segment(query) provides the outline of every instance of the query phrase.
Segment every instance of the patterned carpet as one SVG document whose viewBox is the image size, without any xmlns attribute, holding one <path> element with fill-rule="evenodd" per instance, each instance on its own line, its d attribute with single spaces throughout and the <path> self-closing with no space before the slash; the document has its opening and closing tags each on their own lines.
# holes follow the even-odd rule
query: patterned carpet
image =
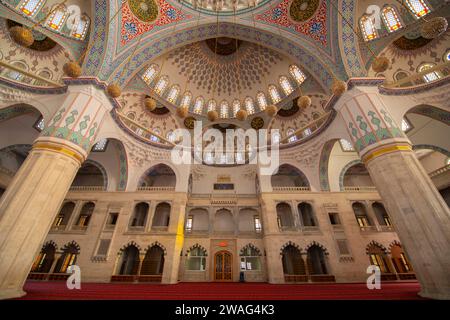
<svg viewBox="0 0 450 320">
<path fill-rule="evenodd" d="M 87 283 L 81 285 L 81 290 L 68 290 L 64 282 L 48 282 L 28 281 L 25 286 L 25 290 L 28 294 L 20 299 L 31 300 L 162 300 L 412 300 L 421 299 L 417 294 L 420 289 L 418 282 L 383 282 L 381 290 L 367 290 L 365 283 L 339 284 L 311 284 L 275 285 L 264 283 L 182 283 L 174 285 L 148 284 Z"/>
</svg>

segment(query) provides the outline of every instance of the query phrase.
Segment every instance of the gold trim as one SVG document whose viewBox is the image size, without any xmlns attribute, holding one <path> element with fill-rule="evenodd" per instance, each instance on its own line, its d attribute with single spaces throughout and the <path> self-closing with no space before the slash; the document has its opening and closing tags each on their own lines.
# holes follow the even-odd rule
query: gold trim
<svg viewBox="0 0 450 320">
<path fill-rule="evenodd" d="M 33 149 L 37 150 L 41 150 L 52 151 L 58 153 L 63 154 L 72 158 L 73 158 L 81 163 L 80 164 L 84 162 L 85 161 L 85 157 L 83 156 L 78 152 L 70 149 L 66 147 L 54 144 L 38 142 L 34 144 Z"/>
<path fill-rule="evenodd" d="M 377 149 L 369 154 L 364 156 L 362 161 L 366 164 L 370 161 L 376 158 L 385 154 L 394 152 L 399 151 L 412 151 L 412 147 L 409 145 L 396 145 L 392 146 L 389 146 L 382 148 Z"/>
</svg>

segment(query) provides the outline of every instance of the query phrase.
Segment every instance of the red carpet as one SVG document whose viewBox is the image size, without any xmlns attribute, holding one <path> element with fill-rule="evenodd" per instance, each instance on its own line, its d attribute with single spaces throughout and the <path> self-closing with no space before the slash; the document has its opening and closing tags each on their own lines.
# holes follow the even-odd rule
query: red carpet
<svg viewBox="0 0 450 320">
<path fill-rule="evenodd" d="M 118 300 L 308 300 L 328 300 L 332 299 L 347 300 L 402 300 L 421 299 L 417 294 L 420 289 L 418 282 L 383 282 L 381 290 L 367 290 L 365 283 L 339 284 L 309 284 L 287 285 L 275 285 L 263 283 L 182 283 L 174 285 L 146 284 L 86 283 L 82 285 L 81 290 L 68 290 L 64 282 L 40 282 L 28 281 L 25 286 L 25 291 L 29 293 L 21 299 L 30 300 L 107 300 L 111 299 Z"/>
</svg>

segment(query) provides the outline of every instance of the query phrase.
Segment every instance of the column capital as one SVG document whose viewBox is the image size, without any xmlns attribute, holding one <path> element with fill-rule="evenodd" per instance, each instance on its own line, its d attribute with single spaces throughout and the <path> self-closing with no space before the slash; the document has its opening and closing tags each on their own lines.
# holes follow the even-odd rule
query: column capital
<svg viewBox="0 0 450 320">
<path fill-rule="evenodd" d="M 76 145 L 65 140 L 59 139 L 47 139 L 39 138 L 33 145 L 33 150 L 40 151 L 48 151 L 58 153 L 69 157 L 77 161 L 80 166 L 86 160 L 87 156 L 87 152 Z"/>
<path fill-rule="evenodd" d="M 381 156 L 387 154 L 400 151 L 413 151 L 412 147 L 410 143 L 390 143 L 392 144 L 387 144 L 376 147 L 365 153 L 365 154 L 362 158 L 362 162 L 366 165 L 372 160 Z"/>
</svg>

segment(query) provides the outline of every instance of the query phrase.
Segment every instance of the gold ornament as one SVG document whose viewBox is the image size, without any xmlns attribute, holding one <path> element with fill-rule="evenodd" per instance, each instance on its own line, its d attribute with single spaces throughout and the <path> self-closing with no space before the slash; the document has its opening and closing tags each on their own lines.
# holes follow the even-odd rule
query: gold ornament
<svg viewBox="0 0 450 320">
<path fill-rule="evenodd" d="M 339 80 L 335 80 L 333 83 L 332 87 L 332 91 L 334 95 L 339 96 L 340 96 L 345 92 L 347 91 L 347 83 L 343 81 Z"/>
<path fill-rule="evenodd" d="M 65 64 L 64 63 L 63 69 L 64 73 L 69 77 L 74 78 L 78 78 L 81 74 L 81 68 L 79 64 L 75 62 L 69 62 Z"/>
<path fill-rule="evenodd" d="M 218 115 L 217 111 L 213 110 L 212 110 L 207 113 L 208 120 L 212 122 L 216 121 L 218 119 Z"/>
<path fill-rule="evenodd" d="M 20 45 L 24 46 L 25 47 L 30 47 L 34 42 L 34 38 L 31 30 L 27 28 L 20 26 L 15 26 L 9 29 L 10 33 L 10 34 L 13 40 Z"/>
<path fill-rule="evenodd" d="M 270 117 L 272 117 L 276 115 L 278 111 L 277 107 L 274 105 L 269 105 L 265 110 L 266 114 Z"/>
<path fill-rule="evenodd" d="M 297 104 L 300 109 L 306 109 L 310 107 L 312 103 L 311 98 L 308 96 L 302 96 L 297 100 Z"/>
<path fill-rule="evenodd" d="M 185 118 L 186 117 L 188 113 L 188 109 L 185 107 L 178 107 L 176 110 L 176 112 L 177 116 L 181 118 Z"/>
<path fill-rule="evenodd" d="M 373 60 L 372 64 L 372 68 L 376 73 L 380 73 L 386 71 L 389 67 L 390 62 L 388 58 L 386 57 L 377 57 Z"/>
<path fill-rule="evenodd" d="M 157 105 L 155 100 L 152 98 L 145 98 L 144 101 L 144 105 L 147 110 L 150 111 L 150 112 L 155 110 Z"/>
<path fill-rule="evenodd" d="M 436 17 L 427 21 L 422 25 L 421 30 L 421 34 L 423 38 L 430 39 L 435 39 L 445 33 L 448 27 L 448 22 L 446 18 L 442 17 Z"/>
<path fill-rule="evenodd" d="M 111 84 L 107 87 L 107 91 L 110 96 L 114 98 L 118 98 L 121 94 L 121 89 L 118 84 L 112 83 L 114 84 Z"/>
<path fill-rule="evenodd" d="M 236 118 L 240 121 L 245 121 L 247 119 L 248 115 L 247 111 L 243 109 L 240 109 L 236 114 Z"/>
</svg>

